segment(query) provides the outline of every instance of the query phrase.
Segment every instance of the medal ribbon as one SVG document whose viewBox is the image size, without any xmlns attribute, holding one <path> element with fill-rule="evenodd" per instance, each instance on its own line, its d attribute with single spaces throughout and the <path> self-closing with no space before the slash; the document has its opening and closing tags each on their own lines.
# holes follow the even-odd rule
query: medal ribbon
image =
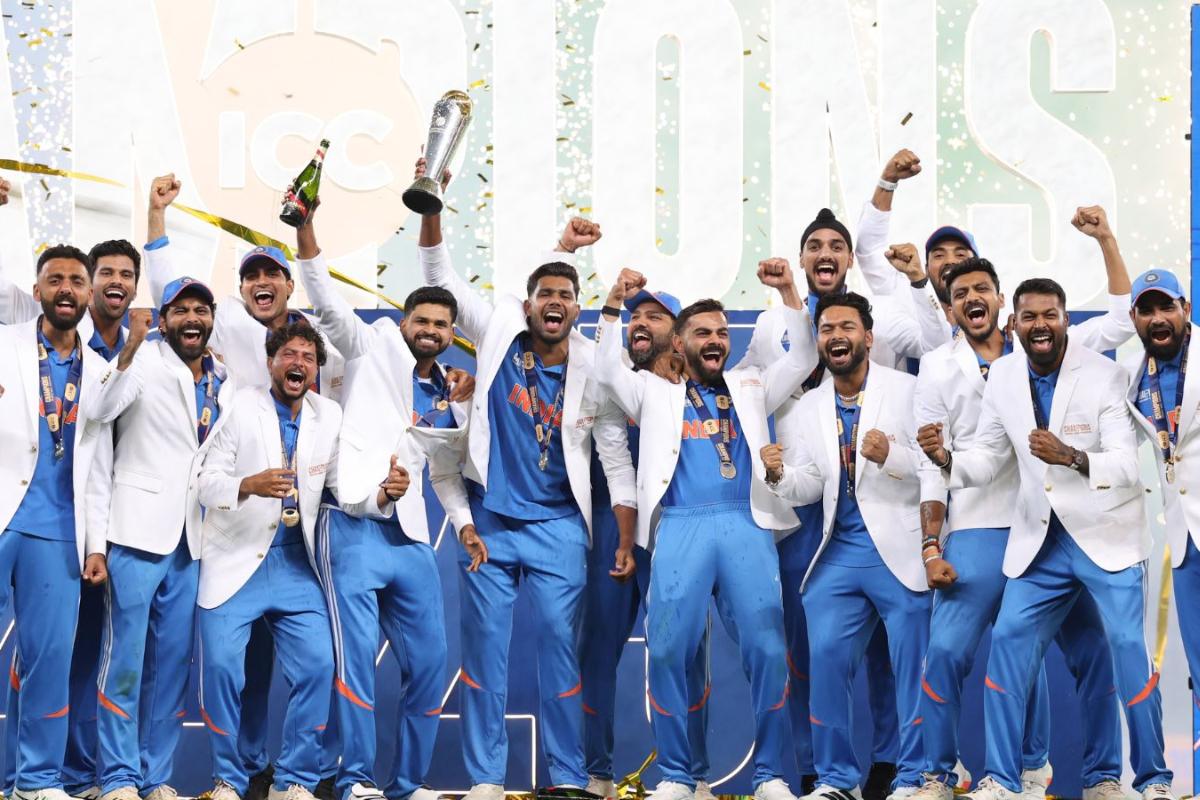
<svg viewBox="0 0 1200 800">
<path fill-rule="evenodd" d="M 1152 421 L 1156 430 L 1156 439 L 1170 483 L 1174 478 L 1174 453 L 1178 429 L 1178 416 L 1175 425 L 1171 424 L 1168 410 L 1165 406 L 1161 387 L 1158 360 L 1150 355 L 1147 359 L 1146 374 L 1148 379 L 1152 411 Z M 1178 413 L 1182 406 L 1190 342 L 1191 330 L 1189 326 L 1183 340 L 1182 353 L 1176 389 L 1175 403 L 1171 410 Z"/>
<path fill-rule="evenodd" d="M 1035 378 L 1029 377 L 1029 385 L 1036 427 L 1041 430 L 1048 430 L 1048 422 L 1042 411 L 1038 398 L 1036 389 Z"/>
<path fill-rule="evenodd" d="M 293 513 L 297 519 L 299 515 L 298 498 L 298 474 L 296 468 L 296 451 L 298 447 L 298 433 L 296 445 L 289 451 L 287 444 L 287 438 L 285 434 L 285 422 L 280 420 L 281 453 L 282 453 L 283 468 L 293 472 L 292 488 L 282 500 L 282 513 L 284 524 L 291 528 L 295 523 L 287 523 L 287 517 Z"/>
<path fill-rule="evenodd" d="M 839 450 L 842 466 L 846 474 L 846 490 L 848 496 L 854 496 L 856 484 L 856 470 L 858 430 L 866 383 L 863 384 L 850 407 L 850 431 L 847 439 L 845 428 L 840 411 L 835 408 L 837 414 L 839 443 Z"/>
<path fill-rule="evenodd" d="M 218 409 L 216 393 L 217 377 L 215 373 L 215 366 L 213 356 L 208 354 L 202 358 L 202 369 L 207 379 L 206 391 L 197 421 L 197 438 L 199 444 L 203 444 L 210 431 Z"/>
<path fill-rule="evenodd" d="M 55 458 L 60 461 L 65 454 L 64 432 L 65 426 L 75 424 L 78 415 L 77 408 L 79 391 L 82 375 L 82 347 L 77 333 L 70 367 L 61 400 L 55 396 L 49 361 L 49 350 L 53 348 L 42 331 L 42 323 L 43 317 L 39 317 L 37 323 L 39 363 L 39 379 L 41 395 L 41 415 L 45 420 L 53 441 Z"/>
<path fill-rule="evenodd" d="M 448 412 L 450 388 L 444 373 L 436 363 L 431 373 L 431 377 L 441 376 L 441 384 L 438 395 L 431 410 L 420 416 L 416 423 L 416 427 L 436 427 L 436 422 L 439 417 Z"/>
<path fill-rule="evenodd" d="M 540 400 L 536 382 L 535 355 L 529 347 L 529 335 L 524 333 L 521 340 L 522 362 L 527 392 L 530 398 L 535 436 L 538 443 L 540 452 L 538 465 L 540 470 L 545 470 L 548 463 L 550 446 L 553 434 L 553 420 L 562 407 L 565 391 L 568 364 L 564 360 L 562 375 L 554 402 L 548 410 L 546 416 L 547 422 L 543 423 L 542 405 Z"/>
<path fill-rule="evenodd" d="M 1003 343 L 1002 356 L 1012 353 L 1013 349 L 1011 333 L 1005 332 L 1003 335 Z M 982 378 L 987 381 L 992 363 L 980 362 L 979 367 Z"/>
<path fill-rule="evenodd" d="M 729 446 L 732 436 L 731 423 L 732 403 L 728 393 L 717 393 L 717 402 L 719 422 L 713 418 L 699 391 L 699 386 L 694 380 L 688 379 L 686 386 L 686 392 L 688 399 L 700 420 L 709 439 L 713 443 L 719 458 L 722 477 L 730 479 L 736 476 L 736 469 L 733 464 Z"/>
</svg>

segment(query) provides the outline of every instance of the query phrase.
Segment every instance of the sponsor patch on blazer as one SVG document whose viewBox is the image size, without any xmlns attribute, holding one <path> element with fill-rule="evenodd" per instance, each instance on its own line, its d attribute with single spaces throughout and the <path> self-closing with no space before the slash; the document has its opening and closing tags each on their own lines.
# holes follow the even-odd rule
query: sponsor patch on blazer
<svg viewBox="0 0 1200 800">
<path fill-rule="evenodd" d="M 1071 435 L 1084 434 L 1093 432 L 1093 428 L 1091 424 L 1087 422 L 1064 424 L 1062 431 L 1064 435 Z"/>
<path fill-rule="evenodd" d="M 745 387 L 762 387 L 761 381 L 755 377 L 743 377 L 740 381 L 740 386 Z"/>
<path fill-rule="evenodd" d="M 308 471 L 310 476 L 314 476 L 323 474 L 327 471 L 328 463 L 324 463 L 310 466 Z"/>
<path fill-rule="evenodd" d="M 595 416 L 582 416 L 576 420 L 576 429 L 581 430 L 593 425 L 595 420 Z"/>
<path fill-rule="evenodd" d="M 331 387 L 335 388 L 339 387 L 343 384 L 344 376 L 339 375 L 333 377 L 331 381 Z"/>
</svg>

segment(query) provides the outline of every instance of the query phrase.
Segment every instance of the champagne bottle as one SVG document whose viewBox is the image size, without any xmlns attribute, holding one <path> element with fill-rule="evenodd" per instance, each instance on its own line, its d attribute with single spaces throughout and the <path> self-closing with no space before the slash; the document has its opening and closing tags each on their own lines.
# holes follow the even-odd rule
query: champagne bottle
<svg viewBox="0 0 1200 800">
<path fill-rule="evenodd" d="M 306 222 L 318 193 L 324 158 L 329 145 L 329 140 L 322 140 L 313 158 L 294 181 L 286 194 L 280 219 L 291 227 L 299 227 Z"/>
</svg>

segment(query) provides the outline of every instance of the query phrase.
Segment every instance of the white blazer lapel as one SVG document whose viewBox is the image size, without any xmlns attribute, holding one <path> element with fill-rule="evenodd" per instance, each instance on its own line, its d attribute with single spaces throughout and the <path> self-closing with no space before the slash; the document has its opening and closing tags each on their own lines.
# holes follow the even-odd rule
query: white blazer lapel
<svg viewBox="0 0 1200 800">
<path fill-rule="evenodd" d="M 586 339 L 574 329 L 570 336 L 573 346 L 569 348 L 567 364 L 566 384 L 563 401 L 563 413 L 562 426 L 564 430 L 575 425 L 578 420 L 588 373 L 593 366 L 593 360 L 586 349 Z M 552 403 L 554 398 L 546 398 L 546 404 Z M 580 346 L 580 341 L 585 342 L 584 346 Z"/>
<path fill-rule="evenodd" d="M 297 487 L 303 492 L 305 484 L 303 477 L 308 474 L 308 469 L 312 462 L 312 455 L 318 436 L 318 429 L 320 422 L 320 412 L 316 405 L 306 393 L 303 403 L 296 448 L 296 479 Z M 411 392 L 411 380 L 409 383 Z"/>
<path fill-rule="evenodd" d="M 36 322 L 22 327 L 25 335 L 18 334 L 16 338 L 16 349 L 20 375 L 26 395 L 29 427 L 34 432 L 35 438 L 38 434 L 40 393 L 38 356 Z"/>
<path fill-rule="evenodd" d="M 261 408 L 268 412 L 260 415 L 260 426 L 261 442 L 266 458 L 267 468 L 283 468 L 282 440 L 275 402 L 272 395 L 268 392 L 261 396 L 259 402 Z"/>
<path fill-rule="evenodd" d="M 1196 377 L 1196 372 L 1200 367 L 1200 363 L 1192 364 L 1190 360 L 1190 351 L 1191 345 L 1189 342 L 1188 367 L 1188 372 L 1185 378 L 1183 398 L 1178 424 L 1177 443 L 1181 443 L 1189 433 L 1196 416 L 1197 403 L 1200 402 L 1200 378 Z M 1198 330 L 1195 325 L 1191 325 L 1192 342 L 1197 341 Z M 1136 394 L 1136 383 L 1133 390 Z M 1174 402 L 1172 398 L 1166 402 Z"/>
<path fill-rule="evenodd" d="M 986 386 L 986 382 L 981 374 L 977 356 L 964 336 L 954 344 L 953 357 L 966 379 L 968 385 L 972 387 L 978 395 L 982 395 Z"/>
<path fill-rule="evenodd" d="M 873 383 L 869 374 L 860 412 L 856 446 L 856 458 L 855 485 L 856 491 L 861 485 L 862 476 L 867 472 L 864 468 L 866 460 L 861 453 L 862 442 L 867 431 L 877 427 L 878 420 L 881 413 L 885 394 L 888 388 L 881 370 L 876 370 Z M 839 448 L 839 461 L 838 465 L 840 470 L 840 442 L 838 442 Z"/>
<path fill-rule="evenodd" d="M 1050 431 L 1057 435 L 1061 430 L 1067 409 L 1078 380 L 1081 364 L 1078 358 L 1078 347 L 1068 343 L 1067 350 L 1060 368 L 1059 376 L 1055 387 L 1048 426 Z"/>
<path fill-rule="evenodd" d="M 827 462 L 827 474 L 836 476 L 840 476 L 841 463 L 840 446 L 838 431 L 838 416 L 835 408 L 836 400 L 834 396 L 835 392 L 832 381 L 828 381 L 820 387 L 819 391 L 821 395 L 818 407 L 818 420 Z"/>
</svg>

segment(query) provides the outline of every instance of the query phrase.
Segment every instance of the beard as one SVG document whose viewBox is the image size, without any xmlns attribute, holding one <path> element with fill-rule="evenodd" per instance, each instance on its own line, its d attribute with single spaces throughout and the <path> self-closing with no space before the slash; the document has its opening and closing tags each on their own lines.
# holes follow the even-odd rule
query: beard
<svg viewBox="0 0 1200 800">
<path fill-rule="evenodd" d="M 1182 346 L 1184 336 L 1183 332 L 1171 328 L 1171 338 L 1161 342 L 1156 341 L 1150 337 L 1151 330 L 1147 330 L 1147 334 L 1143 339 L 1144 347 L 1148 355 L 1160 360 L 1169 360 L 1175 358 Z M 1154 330 L 1161 330 L 1161 326 L 1151 329 Z"/>
<path fill-rule="evenodd" d="M 77 303 L 73 314 L 68 317 L 62 316 L 60 311 L 57 307 L 57 302 L 61 299 L 75 299 L 69 295 L 61 294 L 51 299 L 43 299 L 41 303 L 44 317 L 57 331 L 69 331 L 75 329 L 88 310 L 86 305 Z"/>
<path fill-rule="evenodd" d="M 201 324 L 186 324 L 171 328 L 167 328 L 165 332 L 164 337 L 168 344 L 180 359 L 186 363 L 202 356 L 206 349 L 212 332 L 212 328 Z M 200 329 L 200 339 L 198 343 L 185 341 L 183 337 L 185 328 L 191 330 L 196 328 Z"/>
<path fill-rule="evenodd" d="M 705 384 L 710 384 L 721 378 L 728 355 L 728 351 L 722 348 L 720 352 L 720 360 L 718 365 L 710 366 L 702 357 L 703 352 L 718 352 L 714 349 L 702 348 L 701 349 L 687 352 L 686 357 L 687 364 L 693 374 L 699 377 L 700 381 Z"/>
<path fill-rule="evenodd" d="M 843 364 L 836 365 L 832 363 L 827 351 L 822 353 L 822 361 L 831 374 L 839 377 L 851 374 L 866 360 L 868 354 L 865 342 L 859 342 L 852 345 L 848 360 Z"/>
<path fill-rule="evenodd" d="M 429 358 L 435 358 L 445 352 L 449 345 L 449 341 L 444 342 L 440 340 L 432 341 L 428 338 L 415 336 L 402 332 L 403 337 L 413 356 L 418 359 Z"/>
<path fill-rule="evenodd" d="M 669 341 L 661 341 L 651 336 L 649 347 L 644 350 L 636 351 L 632 348 L 632 340 L 627 347 L 627 353 L 632 363 L 638 367 L 649 367 L 662 353 L 667 352 L 670 348 Z"/>
</svg>

